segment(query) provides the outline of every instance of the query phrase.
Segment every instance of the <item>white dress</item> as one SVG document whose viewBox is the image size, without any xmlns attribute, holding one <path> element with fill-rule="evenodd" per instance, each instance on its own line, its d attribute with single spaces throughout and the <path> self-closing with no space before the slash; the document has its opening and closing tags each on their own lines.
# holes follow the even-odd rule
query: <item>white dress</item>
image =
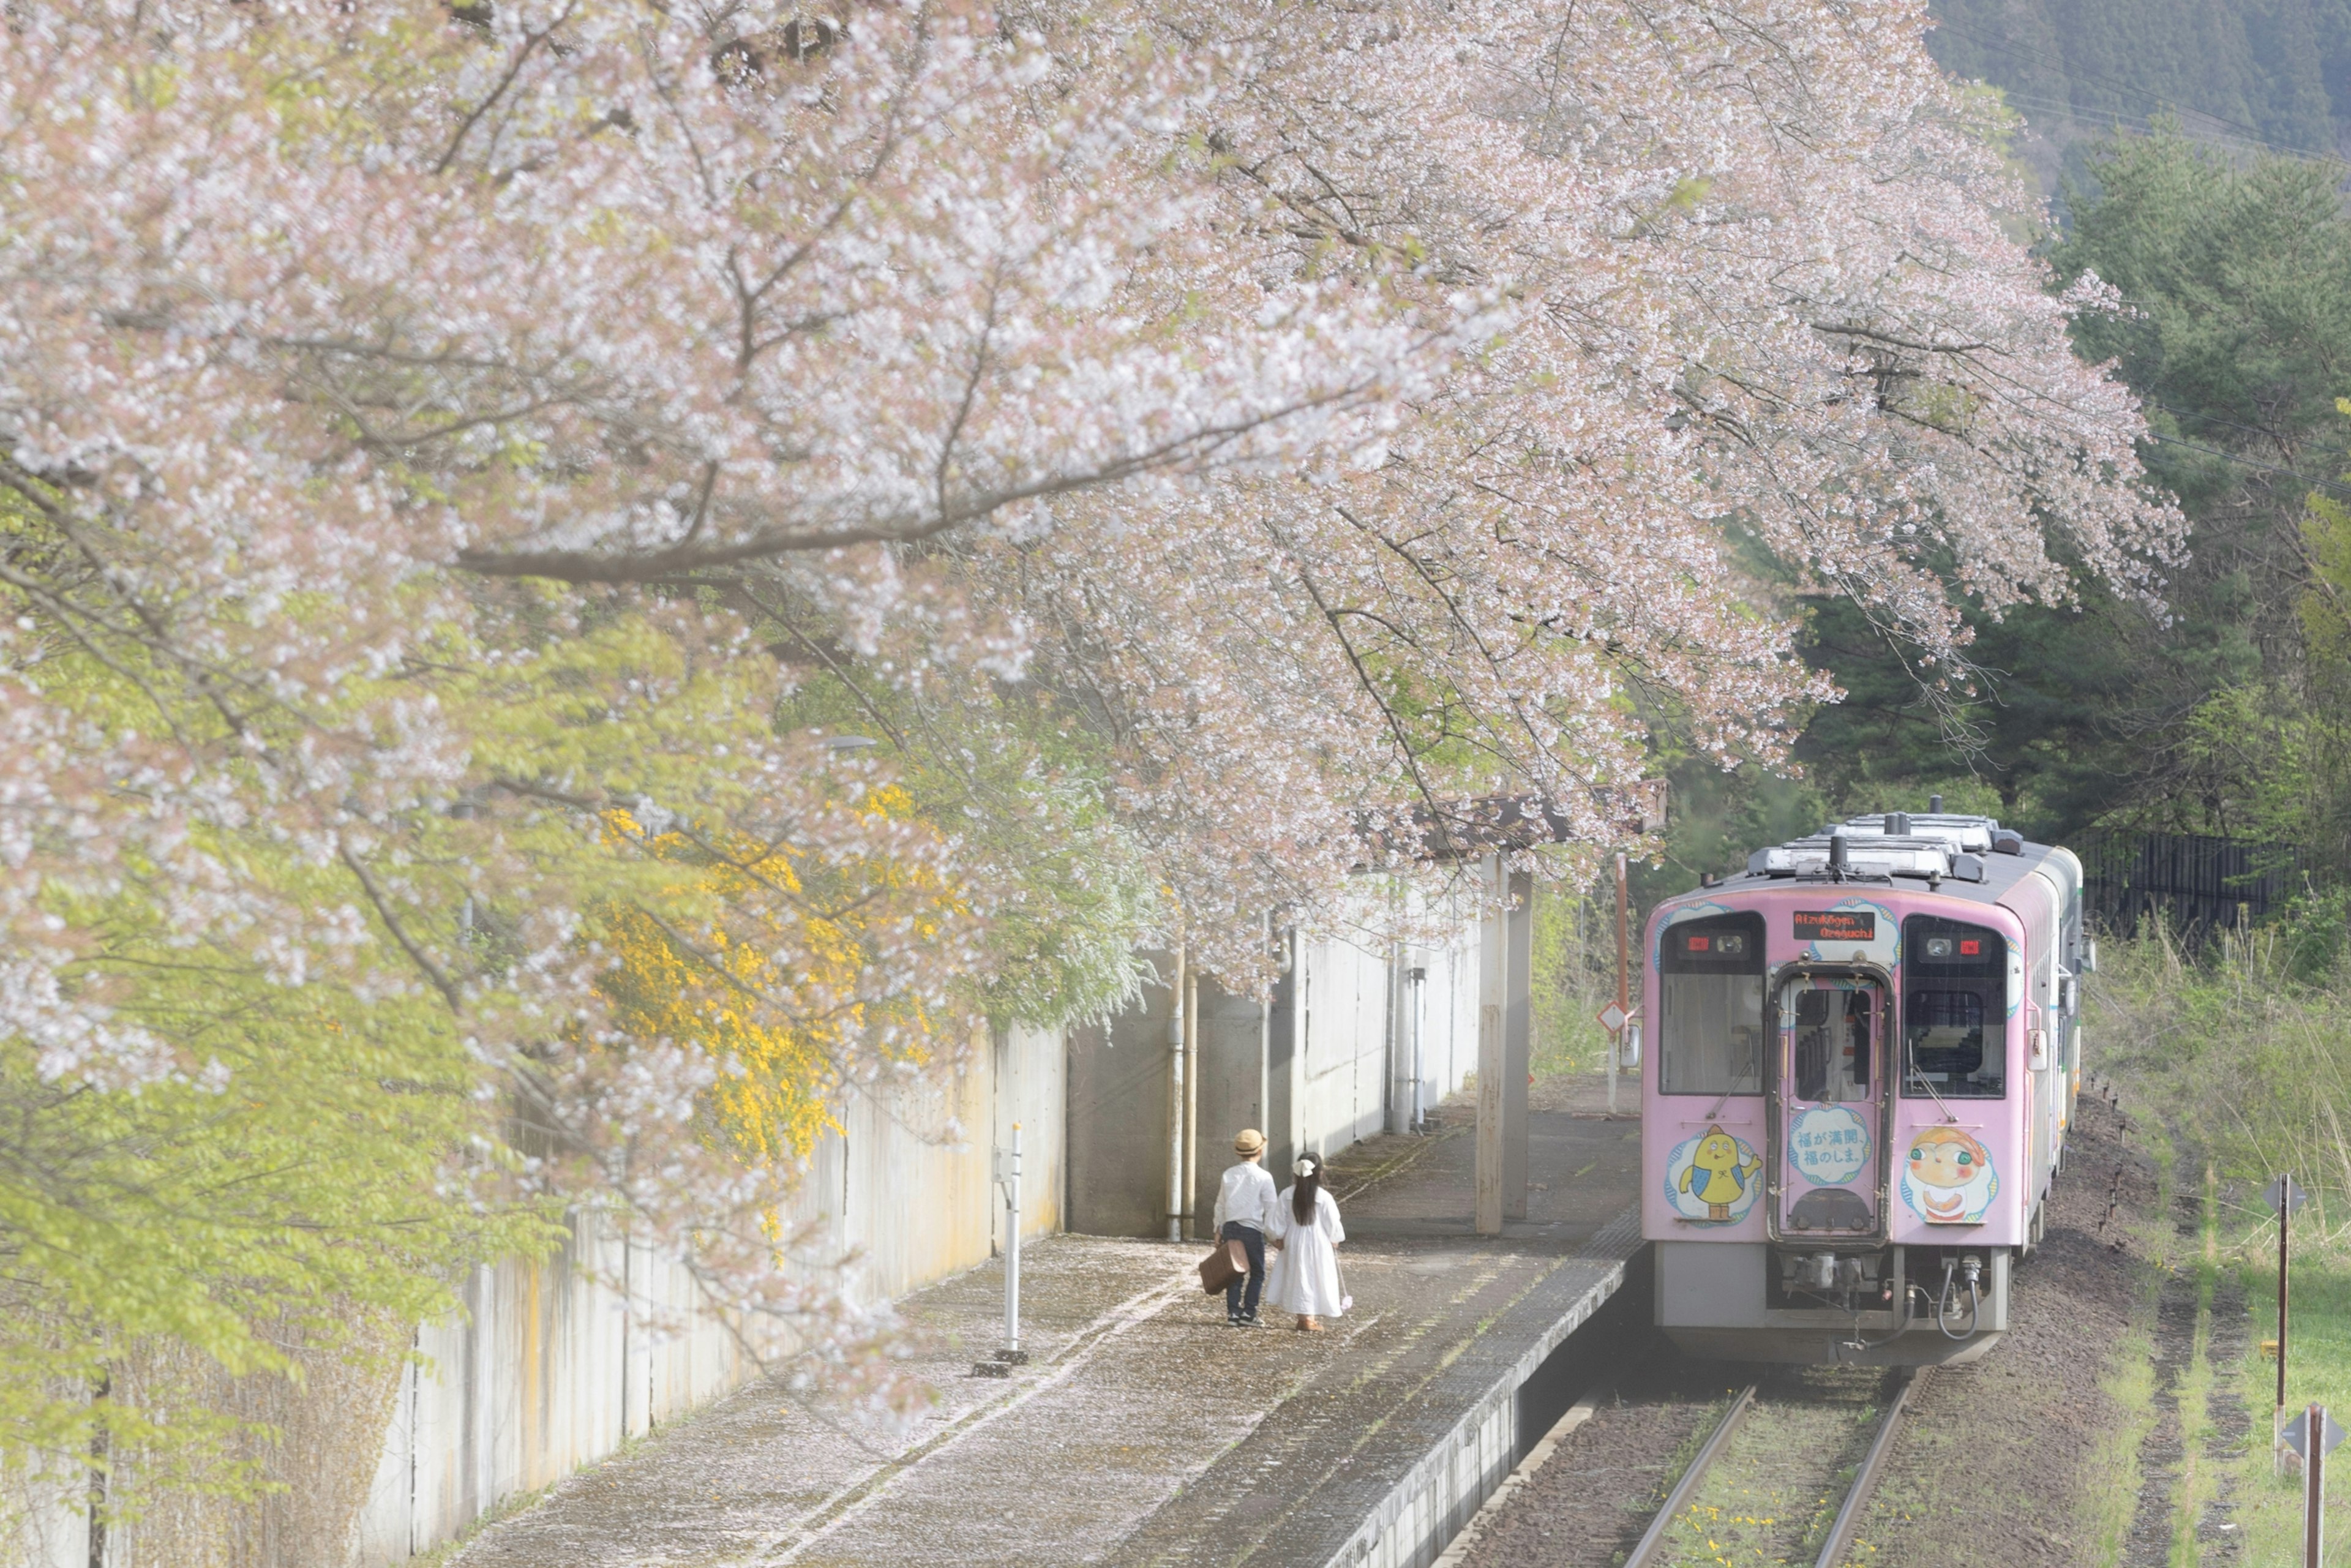
<svg viewBox="0 0 2351 1568">
<path fill-rule="evenodd" d="M 1283 1189 L 1274 1208 L 1267 1239 L 1282 1242 L 1282 1249 L 1270 1263 L 1264 1300 L 1274 1310 L 1317 1317 L 1337 1317 L 1346 1310 L 1334 1249 L 1346 1239 L 1336 1203 L 1327 1189 L 1318 1192 L 1313 1222 L 1301 1225 L 1294 1216 L 1295 1186 Z"/>
</svg>

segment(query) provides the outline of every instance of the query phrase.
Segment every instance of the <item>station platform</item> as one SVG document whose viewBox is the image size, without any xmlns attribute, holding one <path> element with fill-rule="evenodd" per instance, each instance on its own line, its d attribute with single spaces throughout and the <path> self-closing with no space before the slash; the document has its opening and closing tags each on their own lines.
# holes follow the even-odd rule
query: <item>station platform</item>
<svg viewBox="0 0 2351 1568">
<path fill-rule="evenodd" d="M 1577 1329 L 1646 1323 L 1646 1271 L 1630 1266 L 1636 1253 L 1637 1120 L 1599 1115 L 1596 1083 L 1547 1079 L 1532 1099 L 1528 1215 L 1498 1239 L 1471 1237 L 1468 1107 L 1442 1106 L 1431 1134 L 1368 1139 L 1332 1163 L 1349 1239 L 1340 1256 L 1355 1309 L 1322 1334 L 1230 1328 L 1193 1272 L 1207 1246 L 1060 1235 L 1023 1249 L 1023 1319 L 1031 1362 L 1000 1381 L 969 1375 L 1000 1338 L 1001 1269 L 974 1270 L 900 1302 L 937 1402 L 910 1425 L 804 1401 L 770 1385 L 754 1385 L 563 1483 L 534 1506 L 484 1529 L 454 1557 L 454 1568 L 637 1568 L 658 1564 L 1114 1564 L 1412 1567 L 1428 1563 L 1602 1366 Z"/>
</svg>

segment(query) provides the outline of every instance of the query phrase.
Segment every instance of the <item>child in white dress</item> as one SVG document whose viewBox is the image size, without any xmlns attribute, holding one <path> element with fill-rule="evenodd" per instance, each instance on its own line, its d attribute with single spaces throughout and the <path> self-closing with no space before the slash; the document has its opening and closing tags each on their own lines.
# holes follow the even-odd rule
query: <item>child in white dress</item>
<svg viewBox="0 0 2351 1568">
<path fill-rule="evenodd" d="M 1334 1249 L 1346 1239 L 1337 1204 L 1322 1184 L 1323 1168 L 1319 1157 L 1308 1154 L 1292 1166 L 1298 1180 L 1280 1194 L 1273 1212 L 1267 1239 L 1278 1242 L 1281 1249 L 1270 1270 L 1264 1301 L 1272 1308 L 1295 1313 L 1298 1331 L 1321 1331 L 1321 1318 L 1341 1316 L 1353 1303 L 1343 1292 Z"/>
</svg>

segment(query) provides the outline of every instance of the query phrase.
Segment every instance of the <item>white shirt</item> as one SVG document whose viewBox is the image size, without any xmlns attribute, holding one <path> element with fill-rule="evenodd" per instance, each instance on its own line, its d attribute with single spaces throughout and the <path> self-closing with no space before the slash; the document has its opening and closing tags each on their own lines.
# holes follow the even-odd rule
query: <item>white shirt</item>
<svg viewBox="0 0 2351 1568">
<path fill-rule="evenodd" d="M 1268 1230 L 1278 1198 L 1272 1176 L 1256 1161 L 1242 1161 L 1228 1168 L 1223 1176 L 1213 1216 L 1213 1228 L 1219 1236 L 1226 1222 L 1235 1222 L 1261 1232 Z"/>
</svg>

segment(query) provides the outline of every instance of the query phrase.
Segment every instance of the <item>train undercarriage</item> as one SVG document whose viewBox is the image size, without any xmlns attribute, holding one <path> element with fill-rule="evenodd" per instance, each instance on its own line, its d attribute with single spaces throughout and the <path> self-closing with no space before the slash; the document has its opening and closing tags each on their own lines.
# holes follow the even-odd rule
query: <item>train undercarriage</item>
<svg viewBox="0 0 2351 1568">
<path fill-rule="evenodd" d="M 1708 1241 L 1655 1243 L 1656 1323 L 1677 1346 L 1692 1356 L 1735 1361 L 1911 1366 L 1966 1364 L 1984 1355 L 2006 1331 L 2013 1248 L 1885 1246 L 1868 1249 L 1834 1249 L 1790 1244 Z"/>
</svg>

